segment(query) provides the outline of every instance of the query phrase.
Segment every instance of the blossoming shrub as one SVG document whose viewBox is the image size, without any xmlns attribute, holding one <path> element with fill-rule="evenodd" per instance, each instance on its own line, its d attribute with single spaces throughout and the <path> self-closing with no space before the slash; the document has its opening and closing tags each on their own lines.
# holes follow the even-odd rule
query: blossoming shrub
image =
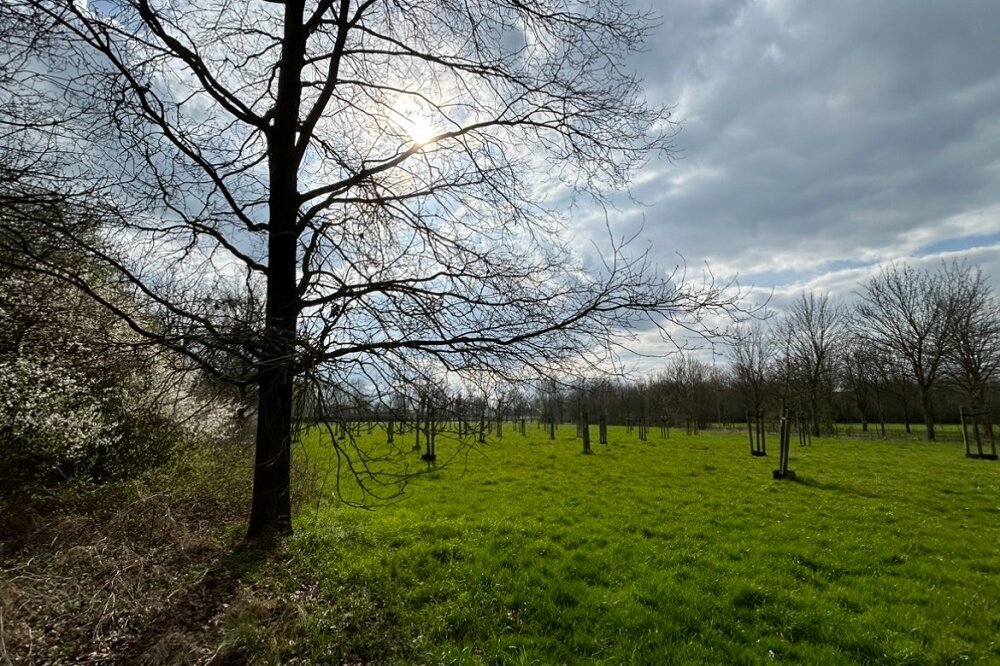
<svg viewBox="0 0 1000 666">
<path fill-rule="evenodd" d="M 70 475 L 79 467 L 97 459 L 100 453 L 118 444 L 122 438 L 117 424 L 105 409 L 105 398 L 85 378 L 63 366 L 55 355 L 25 356 L 3 359 L 0 363 L 0 430 L 3 443 L 4 462 L 21 472 L 44 477 Z"/>
<path fill-rule="evenodd" d="M 187 442 L 209 443 L 224 439 L 232 432 L 235 405 L 196 372 L 184 369 L 172 359 L 143 345 L 131 331 L 84 296 L 50 278 L 12 271 L 0 276 L 0 480 L 11 489 L 27 483 L 51 483 L 78 476 L 98 481 L 135 474 L 165 460 L 178 445 Z"/>
</svg>

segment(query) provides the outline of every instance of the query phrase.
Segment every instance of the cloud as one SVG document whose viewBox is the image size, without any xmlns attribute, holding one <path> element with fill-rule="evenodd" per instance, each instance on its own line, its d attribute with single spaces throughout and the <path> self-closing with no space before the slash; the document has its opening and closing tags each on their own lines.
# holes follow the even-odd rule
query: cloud
<svg viewBox="0 0 1000 666">
<path fill-rule="evenodd" d="M 658 6 L 664 22 L 634 65 L 645 79 L 651 101 L 674 105 L 675 117 L 682 123 L 676 163 L 653 162 L 637 178 L 632 194 L 648 206 L 639 209 L 626 201 L 612 218 L 623 232 L 641 227 L 660 261 L 672 264 L 678 251 L 691 263 L 708 260 L 719 275 L 741 274 L 741 282 L 787 291 L 808 287 L 849 295 L 859 276 L 869 274 L 881 262 L 908 260 L 921 263 L 954 256 L 977 260 L 998 284 L 1000 215 L 1000 44 L 993 31 L 1000 20 L 1000 5 L 990 0 L 955 3 L 915 3 L 905 0 L 818 2 L 680 0 Z M 580 216 L 576 223 L 598 236 L 604 216 Z"/>
</svg>

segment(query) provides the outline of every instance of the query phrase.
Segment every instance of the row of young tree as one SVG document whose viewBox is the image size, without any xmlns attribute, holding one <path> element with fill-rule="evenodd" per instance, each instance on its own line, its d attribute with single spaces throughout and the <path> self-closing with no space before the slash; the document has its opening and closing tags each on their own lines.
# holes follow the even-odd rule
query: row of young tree
<svg viewBox="0 0 1000 666">
<path fill-rule="evenodd" d="M 802 294 L 772 327 L 749 327 L 735 334 L 731 353 L 734 373 L 750 400 L 752 409 L 760 409 L 767 397 L 802 406 L 810 415 L 814 435 L 835 418 L 834 393 L 849 396 L 864 430 L 870 421 L 900 420 L 909 425 L 911 408 L 922 418 L 929 441 L 935 439 L 936 409 L 950 391 L 960 403 L 978 412 L 986 409 L 989 387 L 997 381 L 1000 364 L 1000 305 L 980 267 L 958 261 L 930 270 L 899 263 L 883 268 L 862 285 L 852 306 L 838 303 L 823 295 Z M 957 418 L 957 408 L 953 410 L 948 421 Z"/>
<path fill-rule="evenodd" d="M 823 294 L 802 293 L 782 312 L 766 319 L 750 319 L 732 328 L 725 340 L 725 363 L 709 364 L 692 355 L 676 357 L 654 376 L 632 382 L 597 380 L 560 388 L 554 386 L 536 391 L 535 412 L 554 413 L 562 421 L 580 409 L 602 414 L 615 421 L 646 419 L 655 425 L 664 414 L 675 424 L 742 421 L 748 412 L 776 418 L 782 409 L 789 408 L 807 416 L 813 435 L 831 432 L 836 422 L 860 422 L 863 432 L 874 422 L 885 435 L 885 423 L 902 423 L 908 433 L 914 420 L 923 421 L 928 439 L 936 439 L 935 423 L 958 421 L 960 407 L 976 413 L 995 411 L 1000 369 L 1000 301 L 980 268 L 965 262 L 952 262 L 931 270 L 900 263 L 884 267 L 861 286 L 850 305 Z"/>
</svg>

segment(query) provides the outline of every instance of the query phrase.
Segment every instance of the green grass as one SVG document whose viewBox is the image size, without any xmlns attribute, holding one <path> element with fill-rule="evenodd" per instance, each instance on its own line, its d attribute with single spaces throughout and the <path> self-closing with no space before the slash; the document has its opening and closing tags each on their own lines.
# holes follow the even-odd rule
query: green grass
<svg viewBox="0 0 1000 666">
<path fill-rule="evenodd" d="M 910 424 L 910 433 L 906 432 L 904 423 L 886 423 L 886 437 L 892 439 L 906 438 L 920 440 L 926 440 L 926 425 L 922 422 Z M 879 422 L 869 422 L 867 432 L 863 431 L 861 423 L 835 423 L 835 430 L 839 436 L 881 438 L 881 432 Z M 949 442 L 962 441 L 962 429 L 960 424 L 954 423 L 935 423 L 935 434 L 937 439 Z M 969 437 L 973 437 L 972 426 L 970 422 L 969 427 Z"/>
<path fill-rule="evenodd" d="M 264 662 L 297 659 L 316 662 L 506 664 L 617 663 L 1000 663 L 1000 464 L 964 458 L 959 444 L 815 439 L 812 448 L 793 447 L 790 465 L 798 480 L 772 481 L 776 447 L 767 458 L 751 458 L 743 435 L 706 432 L 691 437 L 673 431 L 665 441 L 653 427 L 648 443 L 613 428 L 611 445 L 594 444 L 595 455 L 584 456 L 570 426 L 552 443 L 530 425 L 527 438 L 513 433 L 479 448 L 443 470 L 413 479 L 402 502 L 365 512 L 329 502 L 298 513 L 295 535 L 249 588 L 264 601 L 240 603 L 226 621 L 224 637 L 248 659 Z M 314 432 L 302 450 L 321 461 L 330 447 Z M 275 590 L 289 600 L 276 609 L 265 602 Z M 448 456 L 451 445 L 441 442 L 438 456 Z"/>
<path fill-rule="evenodd" d="M 859 438 L 882 439 L 881 429 L 878 422 L 869 422 L 867 431 L 863 431 L 861 422 L 835 422 L 833 425 L 834 437 L 850 437 Z M 922 441 L 926 441 L 926 426 L 920 422 L 910 424 L 910 432 L 907 434 L 904 423 L 887 423 L 885 439 L 910 439 Z M 935 423 L 935 430 L 936 438 L 946 442 L 962 442 L 962 429 L 960 424 L 954 423 Z M 745 422 L 732 422 L 724 424 L 716 423 L 711 426 L 716 429 L 731 432 L 746 432 L 747 426 Z M 777 442 L 777 421 L 771 420 L 766 423 L 768 435 L 773 436 Z M 971 421 L 968 427 L 970 442 L 973 435 Z"/>
</svg>

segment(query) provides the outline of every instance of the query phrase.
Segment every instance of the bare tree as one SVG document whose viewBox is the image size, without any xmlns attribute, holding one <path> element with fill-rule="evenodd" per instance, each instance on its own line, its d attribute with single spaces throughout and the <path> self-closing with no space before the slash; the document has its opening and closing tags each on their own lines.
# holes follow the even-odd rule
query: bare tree
<svg viewBox="0 0 1000 666">
<path fill-rule="evenodd" d="M 773 334 L 762 320 L 753 320 L 734 327 L 729 336 L 729 358 L 736 386 L 747 402 L 748 409 L 758 414 L 763 408 L 768 385 L 771 379 L 773 365 L 776 361 L 776 342 Z"/>
<path fill-rule="evenodd" d="M 707 406 L 710 410 L 711 403 L 709 399 L 709 384 L 713 377 L 713 368 L 690 354 L 681 353 L 673 358 L 667 365 L 659 380 L 667 385 L 673 413 L 678 420 L 683 420 L 690 432 L 696 432 L 707 422 L 704 417 Z"/>
<path fill-rule="evenodd" d="M 798 364 L 799 360 L 794 352 L 792 332 L 788 326 L 778 324 L 775 331 L 774 346 L 778 356 L 770 369 L 771 383 L 777 396 L 780 400 L 781 410 L 788 406 L 798 389 L 797 381 L 801 374 Z"/>
<path fill-rule="evenodd" d="M 857 306 L 857 314 L 866 323 L 862 329 L 865 339 L 888 356 L 897 357 L 904 363 L 918 387 L 927 440 L 935 440 L 932 392 L 940 380 L 944 359 L 948 349 L 953 307 L 949 301 L 944 274 L 917 270 L 905 264 L 895 264 L 881 270 L 863 286 Z"/>
<path fill-rule="evenodd" d="M 434 372 L 492 372 L 508 378 L 546 370 L 579 371 L 580 365 L 604 366 L 622 340 L 619 333 L 644 318 L 655 323 L 696 321 L 699 310 L 731 304 L 719 286 L 661 277 L 643 253 L 629 258 L 615 239 L 597 264 L 583 270 L 564 238 L 564 217 L 543 203 L 581 194 L 598 199 L 625 185 L 644 159 L 667 150 L 672 130 L 666 111 L 645 105 L 639 81 L 623 69 L 624 56 L 642 45 L 652 21 L 611 1 L 500 2 L 297 0 L 261 4 L 232 0 L 203 2 L 139 0 L 89 4 L 80 0 L 11 0 L 0 21 L 31 25 L 11 39 L 29 49 L 38 33 L 54 37 L 23 66 L 17 85 L 48 114 L 62 117 L 56 143 L 74 155 L 74 181 L 103 196 L 75 202 L 84 207 L 103 202 L 104 243 L 76 236 L 68 224 L 52 228 L 130 286 L 152 317 L 136 317 L 103 301 L 82 274 L 50 269 L 122 317 L 134 331 L 187 357 L 204 371 L 241 386 L 255 386 L 258 401 L 254 490 L 247 537 L 252 543 L 290 532 L 289 468 L 295 378 L 362 378 L 382 388 Z M 261 319 L 237 329 L 216 296 L 237 289 L 262 292 Z"/>
<path fill-rule="evenodd" d="M 1000 302 L 979 267 L 956 261 L 944 268 L 944 280 L 953 312 L 951 323 L 952 327 L 945 360 L 950 378 L 964 392 L 973 410 L 980 411 L 985 407 L 987 387 L 1000 375 Z"/>
<path fill-rule="evenodd" d="M 854 399 L 855 404 L 861 419 L 862 431 L 867 432 L 869 428 L 868 418 L 873 407 L 879 424 L 881 436 L 885 436 L 885 423 L 883 407 L 883 398 L 885 386 L 892 374 L 887 360 L 877 348 L 859 332 L 864 323 L 854 320 L 849 326 L 850 332 L 841 350 L 840 365 L 843 378 Z"/>
<path fill-rule="evenodd" d="M 846 333 L 844 309 L 826 294 L 818 296 L 811 292 L 802 294 L 791 305 L 782 322 L 793 363 L 798 370 L 810 412 L 812 435 L 820 436 L 821 411 L 828 407 L 828 401 L 824 400 L 831 393 L 834 364 Z"/>
</svg>

